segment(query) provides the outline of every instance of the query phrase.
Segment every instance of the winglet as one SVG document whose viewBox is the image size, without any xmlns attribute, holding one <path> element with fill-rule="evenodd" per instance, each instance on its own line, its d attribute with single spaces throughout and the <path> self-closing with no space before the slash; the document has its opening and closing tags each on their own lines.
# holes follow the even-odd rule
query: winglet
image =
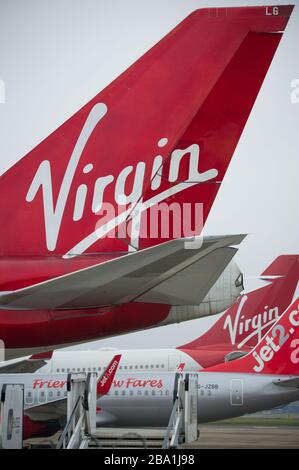
<svg viewBox="0 0 299 470">
<path fill-rule="evenodd" d="M 29 360 L 48 360 L 52 359 L 53 354 L 53 350 L 49 350 L 51 351 L 48 351 L 31 355 L 29 358 Z"/>
<path fill-rule="evenodd" d="M 99 379 L 97 385 L 97 397 L 101 396 L 106 395 L 109 391 L 113 382 L 113 380 L 120 362 L 121 356 L 122 355 L 115 355 L 112 360 L 107 367 L 105 371 Z"/>
<path fill-rule="evenodd" d="M 184 363 L 180 363 L 177 368 L 175 372 L 178 373 L 183 373 L 184 369 L 186 364 Z"/>
</svg>

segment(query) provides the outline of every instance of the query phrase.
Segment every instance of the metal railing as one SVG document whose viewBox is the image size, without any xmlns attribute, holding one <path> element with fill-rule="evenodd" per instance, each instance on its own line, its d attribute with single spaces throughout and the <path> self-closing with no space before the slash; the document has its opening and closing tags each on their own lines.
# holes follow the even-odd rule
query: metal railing
<svg viewBox="0 0 299 470">
<path fill-rule="evenodd" d="M 58 449 L 82 449 L 87 448 L 93 432 L 95 432 L 96 414 L 96 383 L 97 377 L 95 373 L 89 373 L 86 378 L 86 374 L 69 374 L 67 384 L 68 389 L 67 406 L 67 423 L 60 437 L 56 447 Z"/>
<path fill-rule="evenodd" d="M 190 443 L 197 439 L 198 435 L 197 414 L 198 410 L 197 409 L 198 378 L 196 374 L 176 374 L 175 387 L 174 402 L 172 411 L 162 445 L 162 449 L 175 448 L 184 443 Z"/>
</svg>

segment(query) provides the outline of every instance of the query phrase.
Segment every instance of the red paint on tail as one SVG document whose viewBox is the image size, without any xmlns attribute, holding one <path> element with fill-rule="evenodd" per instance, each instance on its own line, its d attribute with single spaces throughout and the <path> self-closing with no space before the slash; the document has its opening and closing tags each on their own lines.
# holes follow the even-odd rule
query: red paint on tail
<svg viewBox="0 0 299 470">
<path fill-rule="evenodd" d="M 119 363 L 121 358 L 121 355 L 116 355 L 109 364 L 106 369 L 106 370 L 103 375 L 99 378 L 97 385 L 97 397 L 101 396 L 106 395 L 109 391 L 113 382 L 114 377 L 118 368 Z"/>
<path fill-rule="evenodd" d="M 219 372 L 257 373 L 279 375 L 299 375 L 299 298 L 297 298 L 287 309 L 259 343 L 247 356 L 228 363 L 206 369 L 206 371 Z"/>
<path fill-rule="evenodd" d="M 271 280 L 265 286 L 243 295 L 221 316 L 207 332 L 195 340 L 178 348 L 197 360 L 202 367 L 208 367 L 223 362 L 226 355 L 232 351 L 250 351 L 261 339 L 266 332 L 291 303 L 299 280 L 299 255 L 281 255 L 272 262 L 260 276 L 280 276 Z"/>
<path fill-rule="evenodd" d="M 102 202 L 108 203 L 127 218 L 130 214 L 130 204 L 140 200 L 148 201 L 156 198 L 169 203 L 177 200 L 181 207 L 184 202 L 203 203 L 203 222 L 207 217 L 268 69 L 281 37 L 292 10 L 291 6 L 279 6 L 275 11 L 269 7 L 210 9 L 195 11 L 125 72 L 0 178 L 1 203 L 1 220 L 0 255 L 9 257 L 92 252 L 113 252 L 127 250 L 127 244 L 116 238 L 98 238 L 94 231 L 114 217 L 99 212 Z M 166 240 L 160 238 L 141 240 L 140 247 Z M 121 200 L 125 194 L 126 201 Z"/>
</svg>

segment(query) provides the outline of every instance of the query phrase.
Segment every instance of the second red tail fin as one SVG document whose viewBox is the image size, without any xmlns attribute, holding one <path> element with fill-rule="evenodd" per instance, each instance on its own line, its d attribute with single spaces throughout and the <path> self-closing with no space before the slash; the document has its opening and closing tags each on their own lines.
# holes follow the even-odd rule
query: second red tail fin
<svg viewBox="0 0 299 470">
<path fill-rule="evenodd" d="M 281 255 L 274 260 L 269 266 L 260 276 L 262 278 L 267 276 L 267 285 L 242 295 L 214 324 L 210 329 L 201 336 L 195 340 L 178 348 L 181 350 L 188 350 L 188 354 L 193 350 L 208 347 L 212 350 L 214 345 L 223 346 L 229 351 L 234 349 L 239 350 L 253 348 L 261 339 L 264 334 L 284 311 L 292 301 L 299 279 L 299 255 Z"/>
<path fill-rule="evenodd" d="M 286 310 L 254 349 L 246 356 L 231 362 L 212 367 L 204 370 L 215 372 L 229 372 L 252 373 L 280 375 L 299 375 L 299 298 L 297 298 Z"/>
</svg>

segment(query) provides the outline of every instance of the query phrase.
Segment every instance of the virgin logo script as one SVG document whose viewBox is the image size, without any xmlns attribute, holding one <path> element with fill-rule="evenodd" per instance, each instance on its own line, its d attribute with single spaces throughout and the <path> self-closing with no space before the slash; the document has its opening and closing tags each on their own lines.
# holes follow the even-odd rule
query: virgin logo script
<svg viewBox="0 0 299 470">
<path fill-rule="evenodd" d="M 242 296 L 235 316 L 227 315 L 222 329 L 228 329 L 230 340 L 232 345 L 236 345 L 240 348 L 257 335 L 257 341 L 261 340 L 264 329 L 268 329 L 279 317 L 279 311 L 278 307 L 269 308 L 265 306 L 265 310 L 261 313 L 258 313 L 248 318 L 242 313 L 244 306 L 248 299 L 248 295 Z"/>
<path fill-rule="evenodd" d="M 69 160 L 61 185 L 58 189 L 56 204 L 54 200 L 54 192 L 52 174 L 53 168 L 48 160 L 42 161 L 34 176 L 26 197 L 28 203 L 33 201 L 40 189 L 42 190 L 43 210 L 46 238 L 46 246 L 49 251 L 55 251 L 60 235 L 61 226 L 65 216 L 66 205 L 70 202 L 73 209 L 73 221 L 76 222 L 100 211 L 105 201 L 105 192 L 108 185 L 113 185 L 114 193 L 114 200 L 117 205 L 128 205 L 128 208 L 108 222 L 103 229 L 94 231 L 69 250 L 65 255 L 81 254 L 100 238 L 105 236 L 108 232 L 124 222 L 136 204 L 140 202 L 144 193 L 146 163 L 140 160 L 134 168 L 131 164 L 119 170 L 119 174 L 97 175 L 91 188 L 86 184 L 80 184 L 75 190 L 76 195 L 73 201 L 69 201 L 74 182 L 75 175 L 79 172 L 78 168 L 82 154 L 93 131 L 100 122 L 108 114 L 108 107 L 103 103 L 98 103 L 91 110 L 82 129 Z M 186 154 L 189 159 L 189 171 L 187 180 L 172 185 L 170 189 L 157 193 L 162 181 L 161 168 L 163 160 L 161 155 L 153 156 L 151 163 L 151 190 L 156 191 L 155 196 L 145 201 L 142 210 L 146 210 L 153 205 L 165 200 L 170 196 L 180 192 L 193 185 L 208 181 L 215 178 L 218 174 L 218 169 L 210 169 L 202 173 L 198 172 L 200 153 L 200 147 L 196 144 L 192 144 L 184 149 L 175 149 L 171 154 L 169 171 L 166 179 L 172 184 L 179 179 L 180 168 L 182 159 Z M 156 143 L 161 148 L 167 146 L 169 140 L 165 136 Z M 130 194 L 126 193 L 128 176 L 133 180 L 132 190 Z M 83 173 L 87 174 L 93 171 L 92 161 L 83 168 Z M 87 207 L 87 195 L 92 191 L 92 202 L 91 207 Z"/>
</svg>

